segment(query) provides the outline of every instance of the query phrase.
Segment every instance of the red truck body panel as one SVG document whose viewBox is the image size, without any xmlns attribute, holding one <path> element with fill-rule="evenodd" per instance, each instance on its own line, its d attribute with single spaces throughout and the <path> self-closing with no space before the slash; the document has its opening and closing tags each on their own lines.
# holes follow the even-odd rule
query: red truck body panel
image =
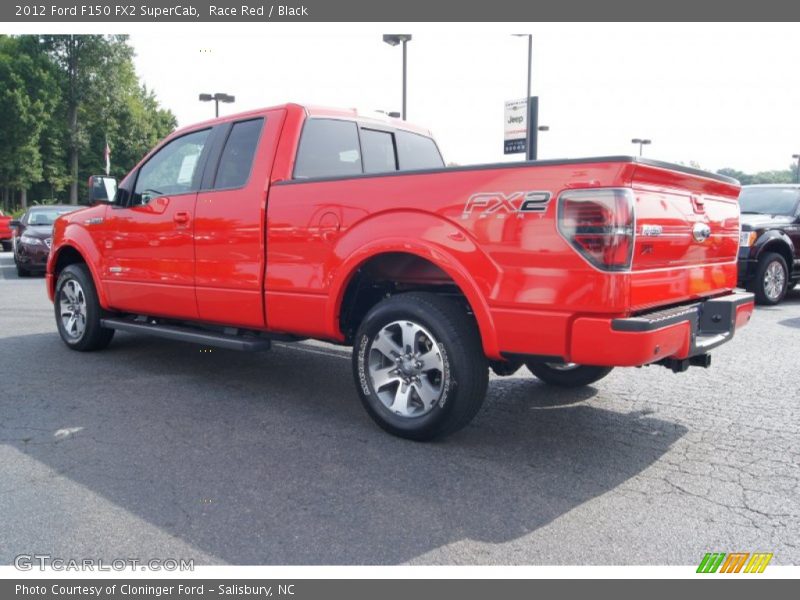
<svg viewBox="0 0 800 600">
<path fill-rule="evenodd" d="M 0 212 L 0 241 L 10 241 L 13 237 L 13 232 L 9 224 L 12 219 L 10 216 L 7 216 Z"/>
<path fill-rule="evenodd" d="M 643 333 L 614 331 L 611 322 L 645 310 L 728 294 L 735 288 L 739 226 L 736 182 L 625 157 L 574 161 L 546 161 L 308 180 L 291 179 L 304 121 L 316 117 L 364 121 L 355 111 L 309 109 L 292 104 L 220 119 L 188 128 L 193 131 L 222 123 L 264 116 L 265 120 L 250 178 L 243 188 L 158 197 L 146 205 L 127 209 L 102 204 L 58 219 L 48 270 L 48 288 L 52 299 L 55 268 L 65 247 L 79 252 L 91 268 L 104 309 L 221 324 L 345 342 L 340 320 L 346 289 L 361 266 L 374 257 L 394 252 L 418 257 L 436 266 L 425 277 L 446 277 L 462 291 L 478 323 L 486 355 L 494 359 L 517 354 L 555 357 L 568 361 L 602 365 L 642 365 L 669 356 L 687 356 L 692 332 L 682 323 Z M 558 227 L 559 197 L 566 192 L 601 188 L 632 190 L 635 224 L 630 268 L 613 272 L 596 267 L 572 247 Z M 528 193 L 545 200 L 528 214 L 519 208 Z M 744 324 L 753 308 L 751 303 L 737 308 L 737 326 Z M 695 225 L 708 227 L 709 237 L 701 244 L 692 237 Z M 429 134 L 393 120 L 392 126 Z M 165 143 L 187 132 L 187 128 L 172 135 Z"/>
</svg>

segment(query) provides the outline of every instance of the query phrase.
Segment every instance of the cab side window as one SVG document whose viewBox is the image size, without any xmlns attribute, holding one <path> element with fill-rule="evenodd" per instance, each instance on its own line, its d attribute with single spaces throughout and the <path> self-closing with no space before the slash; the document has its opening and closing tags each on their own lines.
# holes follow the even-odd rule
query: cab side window
<svg viewBox="0 0 800 600">
<path fill-rule="evenodd" d="M 437 146 L 433 139 L 417 134 L 406 131 L 397 131 L 396 136 L 399 161 L 399 166 L 400 170 L 432 169 L 445 167 L 444 162 Z"/>
<path fill-rule="evenodd" d="M 153 198 L 166 195 L 176 195 L 196 191 L 199 185 L 199 169 L 200 159 L 211 129 L 207 129 L 187 134 L 171 141 L 150 158 L 141 168 L 138 174 L 130 205 L 145 205 Z"/>
<path fill-rule="evenodd" d="M 361 134 L 364 168 L 364 173 L 380 173 L 393 171 L 397 171 L 397 161 L 395 148 L 394 135 L 388 132 L 370 129 L 362 129 Z"/>
<path fill-rule="evenodd" d="M 355 122 L 330 119 L 308 119 L 304 126 L 298 150 L 294 172 L 294 178 L 299 179 L 355 175 L 363 173 L 357 126 Z"/>
<path fill-rule="evenodd" d="M 222 153 L 214 185 L 214 189 L 223 189 L 238 188 L 244 186 L 248 181 L 263 124 L 263 118 L 259 118 L 235 123 L 231 130 Z"/>
</svg>

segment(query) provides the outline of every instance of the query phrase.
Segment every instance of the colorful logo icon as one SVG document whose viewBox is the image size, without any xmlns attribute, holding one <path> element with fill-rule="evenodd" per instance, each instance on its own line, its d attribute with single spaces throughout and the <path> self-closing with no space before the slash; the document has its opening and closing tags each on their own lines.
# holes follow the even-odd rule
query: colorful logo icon
<svg viewBox="0 0 800 600">
<path fill-rule="evenodd" d="M 699 573 L 763 573 L 773 556 L 771 553 L 706 553 L 699 565 L 696 572 Z"/>
</svg>

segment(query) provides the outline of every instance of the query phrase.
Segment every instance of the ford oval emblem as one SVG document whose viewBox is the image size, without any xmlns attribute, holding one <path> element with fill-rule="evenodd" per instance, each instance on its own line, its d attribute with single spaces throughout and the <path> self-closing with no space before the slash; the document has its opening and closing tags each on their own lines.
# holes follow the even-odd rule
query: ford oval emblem
<svg viewBox="0 0 800 600">
<path fill-rule="evenodd" d="M 696 223 L 693 227 L 692 233 L 694 238 L 697 242 L 702 243 L 710 237 L 711 233 L 711 229 L 708 224 L 702 223 Z"/>
</svg>

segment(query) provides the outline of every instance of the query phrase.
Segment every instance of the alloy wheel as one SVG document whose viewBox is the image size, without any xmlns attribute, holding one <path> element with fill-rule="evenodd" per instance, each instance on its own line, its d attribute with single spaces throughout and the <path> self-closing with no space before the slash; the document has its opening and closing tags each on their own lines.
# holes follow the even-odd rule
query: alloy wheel
<svg viewBox="0 0 800 600">
<path fill-rule="evenodd" d="M 368 360 L 368 374 L 376 394 L 385 407 L 397 415 L 404 417 L 417 417 L 427 414 L 436 406 L 443 394 L 445 378 L 444 363 L 439 344 L 430 331 L 418 324 L 411 321 L 404 320 L 391 322 L 385 326 L 376 334 L 371 342 Z"/>
<path fill-rule="evenodd" d="M 60 315 L 63 328 L 69 338 L 78 340 L 82 337 L 86 327 L 86 322 L 87 306 L 85 294 L 83 289 L 76 279 L 70 279 L 64 283 L 61 289 L 60 296 Z"/>
</svg>

